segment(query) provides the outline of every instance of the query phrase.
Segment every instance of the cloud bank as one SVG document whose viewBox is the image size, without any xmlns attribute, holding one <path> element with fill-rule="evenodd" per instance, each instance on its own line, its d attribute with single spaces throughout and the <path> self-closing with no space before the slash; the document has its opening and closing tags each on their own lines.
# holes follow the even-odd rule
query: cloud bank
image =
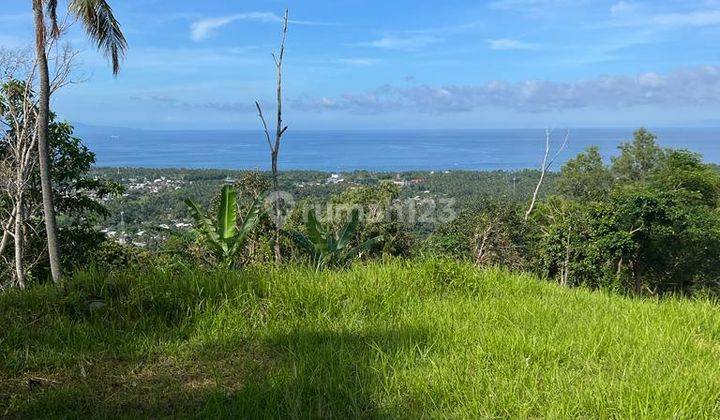
<svg viewBox="0 0 720 420">
<path fill-rule="evenodd" d="M 351 92 L 332 97 L 299 97 L 290 102 L 297 109 L 308 111 L 344 111 L 361 114 L 372 114 L 391 111 L 409 111 L 432 114 L 465 112 L 485 107 L 498 107 L 526 113 L 536 113 L 591 108 L 620 109 L 641 106 L 675 107 L 690 106 L 720 105 L 720 66 L 705 66 L 681 69 L 668 74 L 644 73 L 632 76 L 603 76 L 591 79 L 566 82 L 531 80 L 516 82 L 494 81 L 479 85 L 446 85 L 442 86 L 420 85 L 405 87 L 386 85 L 364 92 Z"/>
</svg>

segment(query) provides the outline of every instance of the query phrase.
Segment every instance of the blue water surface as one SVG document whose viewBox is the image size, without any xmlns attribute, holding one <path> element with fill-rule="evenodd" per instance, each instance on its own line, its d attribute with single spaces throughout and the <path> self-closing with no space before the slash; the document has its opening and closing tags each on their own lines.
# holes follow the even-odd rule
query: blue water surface
<svg viewBox="0 0 720 420">
<path fill-rule="evenodd" d="M 280 156 L 281 169 L 305 169 L 331 171 L 345 171 L 361 169 L 375 171 L 440 170 L 466 169 L 473 170 L 538 168 L 544 152 L 544 130 L 524 129 L 503 129 L 499 130 L 358 130 L 336 131 L 288 131 L 284 138 Z M 263 134 L 259 131 L 161 131 L 82 127 L 75 131 L 97 155 L 97 167 L 110 167 L 264 169 L 269 169 L 269 149 Z M 702 154 L 708 162 L 720 163 L 720 128 L 667 128 L 653 130 L 659 137 L 658 141 L 662 146 L 688 149 Z M 616 153 L 619 143 L 632 137 L 633 129 L 571 129 L 567 148 L 558 158 L 559 165 L 590 145 L 597 145 L 606 158 Z M 552 137 L 555 149 L 561 144 L 566 130 L 555 130 Z"/>
</svg>

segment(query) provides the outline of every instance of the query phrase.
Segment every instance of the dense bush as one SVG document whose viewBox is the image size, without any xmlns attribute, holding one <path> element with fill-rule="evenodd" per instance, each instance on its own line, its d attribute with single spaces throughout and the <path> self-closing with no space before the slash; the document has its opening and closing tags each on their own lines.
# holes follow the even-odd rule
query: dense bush
<svg viewBox="0 0 720 420">
<path fill-rule="evenodd" d="M 561 283 L 609 286 L 636 293 L 662 294 L 672 292 L 689 293 L 716 285 L 720 269 L 720 220 L 717 207 L 720 188 L 720 176 L 714 168 L 702 162 L 700 156 L 686 151 L 661 149 L 655 142 L 655 136 L 642 129 L 635 133 L 634 141 L 620 145 L 620 152 L 609 167 L 604 165 L 596 149 L 592 148 L 565 164 L 558 182 L 561 196 L 547 200 L 540 206 L 532 221 L 537 225 L 540 233 L 535 251 L 541 272 L 551 278 L 558 278 Z"/>
<path fill-rule="evenodd" d="M 49 134 L 52 185 L 58 219 L 59 239 L 63 265 L 69 268 L 83 266 L 90 261 L 89 257 L 107 238 L 98 230 L 98 223 L 110 215 L 102 200 L 122 192 L 121 185 L 111 180 L 101 179 L 89 174 L 95 162 L 95 154 L 86 147 L 79 138 L 75 136 L 73 127 L 67 122 L 58 121 L 55 116 L 51 115 Z M 23 256 L 28 277 L 40 280 L 46 279 L 49 269 L 46 254 L 46 242 L 42 210 L 42 196 L 39 169 L 35 164 L 30 174 L 24 192 L 24 221 Z M 0 177 L 3 185 L 12 184 L 12 179 L 7 175 L 9 158 L 13 146 L 12 141 L 13 132 L 0 130 Z M 12 260 L 12 246 L 5 249 L 7 255 L 0 255 L 0 283 L 9 278 L 10 264 L 4 262 Z M 3 188 L 0 194 L 0 212 L 3 216 L 3 224 L 12 212 L 8 188 Z M 11 123 L 14 115 L 5 115 L 0 108 L 0 120 Z M 0 90 L 0 96 L 7 92 L 8 84 Z"/>
<path fill-rule="evenodd" d="M 424 244 L 424 251 L 473 261 L 477 264 L 495 264 L 532 271 L 559 284 L 609 288 L 637 294 L 697 293 L 718 290 L 720 274 L 720 174 L 715 167 L 704 163 L 699 155 L 686 151 L 659 148 L 653 135 L 642 128 L 636 132 L 633 141 L 621 144 L 618 155 L 607 166 L 596 147 L 591 147 L 566 163 L 556 181 L 557 193 L 540 201 L 528 221 L 522 219 L 523 208 L 498 199 L 487 199 L 462 212 L 457 220 L 436 230 Z"/>
<path fill-rule="evenodd" d="M 423 248 L 425 252 L 472 261 L 479 265 L 500 265 L 515 269 L 528 268 L 528 258 L 527 239 L 529 235 L 528 225 L 524 223 L 521 214 L 521 210 L 516 204 L 506 203 L 496 200 L 487 201 L 462 210 L 456 219 L 448 224 L 442 225 L 425 241 Z"/>
<path fill-rule="evenodd" d="M 417 172 L 415 182 L 400 187 L 389 180 L 379 182 L 368 173 L 353 173 L 354 182 L 345 186 L 327 186 L 320 195 L 323 173 L 292 173 L 284 182 L 298 186 L 299 176 L 314 177 L 282 224 L 281 248 L 284 261 L 313 263 L 307 251 L 292 239 L 291 231 L 307 236 L 309 210 L 314 209 L 323 227 L 339 235 L 355 210 L 361 215 L 344 250 L 356 250 L 373 238 L 383 238 L 352 257 L 365 259 L 392 256 L 409 257 L 419 253 L 467 260 L 479 265 L 496 265 L 533 272 L 563 285 L 613 289 L 640 294 L 713 294 L 720 290 L 720 172 L 694 152 L 659 148 L 653 134 L 641 128 L 630 142 L 620 144 L 618 154 L 605 161 L 597 147 L 591 147 L 566 163 L 560 172 L 548 175 L 551 185 L 543 185 L 537 205 L 527 221 L 524 216 L 527 206 L 512 192 L 517 181 L 526 193 L 535 172 L 495 173 L 486 178 L 468 173 L 426 175 Z M 219 261 L 208 246 L 207 239 L 192 231 L 170 230 L 158 248 L 142 252 L 132 247 L 105 243 L 105 237 L 97 231 L 97 221 L 108 213 L 97 199 L 120 190 L 112 179 L 87 177 L 94 156 L 72 134 L 72 128 L 66 124 L 52 125 L 52 143 L 55 148 L 54 177 L 56 181 L 65 263 L 74 267 L 96 264 L 108 269 L 146 263 L 168 266 L 215 266 Z M 459 200 L 459 216 L 449 223 L 425 224 L 409 217 L 407 203 L 421 203 L 428 190 L 418 191 L 435 182 L 447 191 L 426 196 L 435 198 L 466 193 L 473 183 L 482 182 L 481 191 Z M 264 212 L 240 249 L 226 265 L 244 266 L 274 262 L 275 220 Z M 266 196 L 270 183 L 265 173 L 237 172 L 237 226 L 242 226 L 251 206 Z M 221 201 L 208 197 L 210 215 L 214 213 Z M 225 171 L 212 172 L 210 178 L 216 180 Z M 206 178 L 194 176 L 198 183 Z"/>
</svg>

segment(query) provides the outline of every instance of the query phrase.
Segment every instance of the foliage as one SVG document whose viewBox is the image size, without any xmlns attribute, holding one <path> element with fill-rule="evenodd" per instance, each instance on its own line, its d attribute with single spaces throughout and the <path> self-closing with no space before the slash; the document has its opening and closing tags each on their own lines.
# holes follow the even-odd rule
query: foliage
<svg viewBox="0 0 720 420">
<path fill-rule="evenodd" d="M 497 200 L 487 200 L 477 205 L 464 209 L 455 220 L 445 225 L 441 225 L 427 240 L 424 246 L 424 251 L 437 255 L 472 261 L 479 265 L 499 265 L 516 269 L 526 268 L 528 263 L 527 254 L 527 225 L 523 223 L 522 210 L 519 206 Z"/>
<path fill-rule="evenodd" d="M 237 255 L 241 250 L 248 235 L 255 227 L 263 210 L 261 201 L 257 198 L 238 227 L 237 192 L 234 187 L 227 185 L 221 189 L 217 217 L 214 221 L 208 217 L 198 204 L 190 199 L 186 199 L 186 203 L 196 224 L 196 229 L 202 236 L 206 244 L 211 248 L 217 259 L 224 267 L 229 268 L 235 265 Z"/>
<path fill-rule="evenodd" d="M 591 146 L 574 158 L 568 161 L 562 168 L 560 176 L 557 182 L 557 189 L 560 194 L 569 198 L 579 200 L 596 200 L 601 199 L 607 195 L 612 187 L 613 181 L 613 177 L 611 172 L 604 164 L 597 146 Z"/>
<path fill-rule="evenodd" d="M 306 220 L 311 208 L 319 216 L 325 205 L 332 209 L 318 224 L 329 235 L 339 235 L 357 208 L 361 215 L 345 250 L 359 248 L 367 238 L 383 237 L 362 253 L 366 258 L 384 255 L 408 256 L 423 253 L 451 256 L 484 265 L 498 265 L 530 271 L 563 284 L 650 294 L 684 293 L 692 294 L 717 288 L 720 265 L 715 263 L 719 229 L 720 171 L 704 162 L 699 155 L 683 150 L 661 149 L 653 134 L 641 128 L 607 165 L 596 147 L 591 147 L 566 163 L 559 174 L 548 174 L 547 196 L 541 197 L 536 214 L 525 224 L 518 216 L 537 178 L 537 171 L 500 172 L 414 172 L 387 174 L 359 171 L 342 175 L 343 183 L 326 182 L 328 174 L 306 171 L 291 171 L 280 174 L 280 189 L 291 192 L 299 203 L 283 227 L 310 237 Z M 109 201 L 114 214 L 107 228 L 112 229 L 118 222 L 117 215 L 122 209 L 133 232 L 153 236 L 148 245 L 164 254 L 177 256 L 188 264 L 200 264 L 213 259 L 222 260 L 217 247 L 207 247 L 208 242 L 197 243 L 180 228 L 158 233 L 157 225 L 180 225 L 187 220 L 176 204 L 180 195 L 189 195 L 199 200 L 198 206 L 220 206 L 208 193 L 228 178 L 236 179 L 239 214 L 246 214 L 269 186 L 267 173 L 217 170 L 156 170 L 127 168 L 120 170 L 94 170 L 97 179 L 117 181 L 132 186 L 145 180 L 144 185 L 156 185 L 152 179 L 173 180 L 166 188 L 150 193 L 134 187 L 126 197 Z M 273 220 L 263 213 L 233 257 L 236 265 L 272 262 Z M 456 196 L 460 217 L 448 224 L 432 224 L 410 218 L 403 205 Z M 290 260 L 316 256 L 319 252 L 291 238 L 293 234 L 282 237 L 282 252 Z M 73 242 L 91 244 L 101 238 L 90 228 L 88 236 Z M 344 265 L 351 253 L 341 252 L 343 257 L 329 263 Z M 84 230 L 77 229 L 75 233 L 82 237 Z"/>
<path fill-rule="evenodd" d="M 239 256 L 242 264 L 263 263 L 274 261 L 274 254 L 273 250 L 275 225 L 267 210 L 260 215 L 256 228 L 249 233 L 245 242 L 244 251 Z M 241 214 L 245 214 L 249 212 L 255 201 L 262 198 L 271 186 L 271 181 L 266 175 L 258 171 L 249 171 L 240 174 L 239 178 L 235 183 L 235 187 L 238 191 L 238 206 Z M 288 244 L 281 241 L 282 251 L 283 255 L 287 255 L 288 249 Z"/>
<path fill-rule="evenodd" d="M 71 267 L 82 265 L 85 261 L 85 257 L 105 240 L 105 236 L 98 231 L 97 224 L 109 216 L 109 212 L 103 203 L 104 198 L 121 194 L 124 190 L 118 183 L 87 176 L 95 162 L 95 154 L 88 149 L 79 138 L 73 136 L 73 128 L 70 124 L 51 121 L 49 142 L 51 153 L 51 178 L 53 182 L 53 189 L 58 217 L 59 237 L 64 266 Z M 39 175 L 39 171 L 34 179 L 33 196 L 38 203 L 42 201 Z"/>
<path fill-rule="evenodd" d="M 615 288 L 640 294 L 692 293 L 716 284 L 720 271 L 720 221 L 718 210 L 720 175 L 715 168 L 702 162 L 699 155 L 683 150 L 663 150 L 655 143 L 656 137 L 642 128 L 635 133 L 634 142 L 620 145 L 620 155 L 612 159 L 612 167 L 605 167 L 599 154 L 592 149 L 580 155 L 565 166 L 558 182 L 559 190 L 564 196 L 552 198 L 543 203 L 533 221 L 540 232 L 533 255 L 537 261 L 536 270 L 563 283 Z M 609 183 L 606 174 L 612 170 L 617 178 Z"/>
<path fill-rule="evenodd" d="M 410 199 L 400 199 L 401 189 L 389 181 L 381 181 L 377 186 L 361 186 L 348 189 L 337 195 L 330 198 L 329 203 L 341 215 L 357 208 L 362 213 L 362 217 L 357 227 L 358 237 L 362 238 L 383 237 L 382 241 L 377 242 L 366 252 L 376 255 L 409 256 L 414 245 L 414 238 L 412 232 L 413 222 L 410 218 L 408 206 Z"/>
<path fill-rule="evenodd" d="M 357 264 L 344 271 L 316 271 L 294 265 L 249 267 L 232 272 L 191 269 L 171 273 L 146 265 L 115 272 L 83 271 L 68 280 L 65 292 L 47 284 L 0 294 L 0 354 L 0 412 L 8 418 L 236 418 L 251 415 L 264 418 L 479 418 L 635 418 L 718 417 L 720 317 L 716 304 L 707 301 L 667 300 L 631 300 L 609 294 L 559 288 L 540 282 L 537 278 L 445 260 L 412 259 Z"/>
<path fill-rule="evenodd" d="M 650 177 L 649 183 L 660 189 L 682 193 L 691 204 L 717 207 L 720 203 L 720 172 L 714 167 L 703 163 L 700 155 L 684 150 L 667 150 L 663 159 Z"/>
<path fill-rule="evenodd" d="M 358 209 L 352 210 L 349 221 L 336 232 L 333 231 L 332 226 L 320 222 L 314 209 L 309 209 L 305 227 L 307 235 L 295 231 L 289 233 L 291 237 L 299 247 L 309 254 L 315 267 L 319 269 L 331 265 L 338 265 L 346 263 L 350 257 L 364 251 L 369 251 L 374 245 L 383 241 L 383 236 L 375 236 L 364 241 L 356 247 L 350 247 L 351 243 L 357 232 L 360 219 L 360 213 Z"/>
<path fill-rule="evenodd" d="M 348 192 L 365 188 L 372 188 L 377 199 L 383 194 L 379 190 L 399 176 L 406 183 L 391 200 L 432 199 L 455 198 L 457 207 L 461 208 L 493 199 L 519 203 L 525 201 L 534 188 L 538 177 L 538 170 L 517 171 L 454 171 L 450 173 L 426 171 L 406 172 L 398 174 L 358 171 L 342 173 L 343 183 L 327 183 L 328 173 L 313 171 L 284 171 L 279 175 L 280 189 L 292 194 L 298 204 L 306 202 L 316 205 L 322 205 L 348 193 L 342 200 L 352 200 L 363 194 Z M 110 230 L 119 231 L 121 211 L 123 212 L 126 232 L 145 232 L 141 241 L 151 244 L 163 242 L 167 236 L 154 232 L 159 225 L 188 221 L 187 208 L 183 202 L 185 197 L 191 197 L 202 206 L 210 206 L 217 191 L 229 178 L 236 180 L 241 207 L 255 198 L 250 189 L 244 190 L 240 184 L 250 177 L 269 181 L 269 172 L 239 171 L 212 169 L 154 169 L 132 168 L 95 168 L 91 173 L 100 179 L 111 180 L 126 186 L 126 193 L 107 202 L 111 214 L 103 226 Z M 383 242 L 382 246 L 387 253 L 405 255 L 411 253 L 417 236 L 420 240 L 431 233 L 435 226 L 427 223 L 406 223 L 394 225 L 405 232 L 398 240 Z M 250 237 L 258 236 L 259 244 L 248 238 L 248 247 L 255 246 L 257 250 L 264 250 L 264 222 L 273 222 L 267 217 Z M 548 173 L 541 194 L 555 192 L 554 182 L 558 174 Z M 252 260 L 264 261 L 265 255 L 259 251 Z M 172 183 L 161 188 L 165 183 L 153 183 L 163 178 Z M 386 231 L 381 233 L 388 238 L 394 233 Z M 397 250 L 392 250 L 393 244 L 399 244 Z M 400 215 L 394 213 L 387 221 Z M 289 255 L 289 249 L 283 251 L 283 255 Z M 289 241 L 283 246 L 293 246 Z M 384 226 L 373 224 L 377 229 Z"/>
<path fill-rule="evenodd" d="M 89 175 L 95 162 L 95 154 L 88 149 L 74 133 L 74 127 L 66 122 L 57 121 L 55 115 L 51 114 L 49 132 L 51 174 L 56 209 L 58 213 L 59 238 L 63 259 L 63 265 L 70 267 L 84 266 L 87 262 L 89 255 L 105 240 L 105 236 L 98 231 L 98 224 L 111 214 L 103 203 L 123 191 L 123 187 L 114 181 Z M 28 275 L 41 279 L 45 277 L 48 269 L 45 253 L 46 245 L 41 207 L 42 199 L 39 170 L 37 166 L 31 175 L 26 197 L 28 210 L 26 231 L 28 235 L 26 240 L 28 251 L 27 260 L 39 260 L 39 263 Z M 24 82 L 12 81 L 4 85 L 0 97 L 19 101 L 18 92 L 24 89 Z M 0 159 L 4 159 L 9 152 L 8 143 L 12 131 L 0 132 Z M 13 128 L 16 119 L 33 118 L 22 114 L 14 116 L 9 113 L 3 113 L 0 118 Z M 6 198 L 0 198 L 0 206 L 7 204 Z M 20 104 L 16 104 L 16 109 L 25 109 Z"/>
<path fill-rule="evenodd" d="M 643 128 L 641 128 L 634 133 L 634 137 L 632 142 L 624 142 L 619 147 L 620 155 L 612 158 L 612 165 L 611 169 L 616 179 L 626 182 L 642 181 L 661 164 L 665 155 L 665 151 L 656 144 L 657 136 Z"/>
</svg>

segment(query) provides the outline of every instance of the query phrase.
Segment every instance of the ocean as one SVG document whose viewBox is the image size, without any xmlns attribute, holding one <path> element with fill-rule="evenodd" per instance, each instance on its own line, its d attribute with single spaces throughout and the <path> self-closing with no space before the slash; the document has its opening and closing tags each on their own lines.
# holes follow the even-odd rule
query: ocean
<svg viewBox="0 0 720 420">
<path fill-rule="evenodd" d="M 289 130 L 284 138 L 280 156 L 280 166 L 282 170 L 298 169 L 332 171 L 368 170 L 373 171 L 446 170 L 510 170 L 539 167 L 544 153 L 545 132 L 541 129 L 490 129 L 486 130 L 371 130 L 311 131 Z M 103 167 L 265 169 L 269 168 L 269 149 L 263 133 L 259 131 L 210 130 L 206 131 L 159 131 L 88 127 L 76 128 L 76 133 L 97 156 L 96 166 Z M 667 128 L 654 130 L 662 147 L 682 148 L 701 153 L 707 162 L 720 163 L 720 128 Z M 616 153 L 619 143 L 632 138 L 633 129 L 571 129 L 567 147 L 559 156 L 555 168 L 590 145 L 597 145 L 606 159 Z M 562 144 L 566 130 L 555 130 L 552 137 L 553 151 Z"/>
</svg>

